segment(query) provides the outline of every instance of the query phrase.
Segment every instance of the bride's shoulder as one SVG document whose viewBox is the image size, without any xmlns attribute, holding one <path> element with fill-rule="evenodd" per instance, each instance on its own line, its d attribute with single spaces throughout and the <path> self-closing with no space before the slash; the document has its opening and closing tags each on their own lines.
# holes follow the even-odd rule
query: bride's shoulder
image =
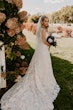
<svg viewBox="0 0 73 110">
<path fill-rule="evenodd" d="M 41 32 L 44 33 L 46 32 L 46 29 L 45 28 L 41 28 Z"/>
</svg>

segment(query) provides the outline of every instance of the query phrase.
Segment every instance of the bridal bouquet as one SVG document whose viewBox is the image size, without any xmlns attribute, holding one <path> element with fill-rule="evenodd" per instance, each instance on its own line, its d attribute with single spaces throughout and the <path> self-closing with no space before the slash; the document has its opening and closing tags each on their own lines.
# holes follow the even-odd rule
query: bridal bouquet
<svg viewBox="0 0 73 110">
<path fill-rule="evenodd" d="M 51 45 L 56 47 L 57 43 L 55 37 L 51 35 L 47 37 L 47 42 Z"/>
</svg>

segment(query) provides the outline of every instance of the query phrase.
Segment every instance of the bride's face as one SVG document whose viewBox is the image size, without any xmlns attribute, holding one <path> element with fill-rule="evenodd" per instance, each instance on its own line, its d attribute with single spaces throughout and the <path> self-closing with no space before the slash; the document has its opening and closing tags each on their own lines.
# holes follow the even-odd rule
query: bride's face
<svg viewBox="0 0 73 110">
<path fill-rule="evenodd" d="M 42 26 L 46 28 L 49 26 L 49 20 L 50 19 L 46 18 L 42 21 Z"/>
</svg>

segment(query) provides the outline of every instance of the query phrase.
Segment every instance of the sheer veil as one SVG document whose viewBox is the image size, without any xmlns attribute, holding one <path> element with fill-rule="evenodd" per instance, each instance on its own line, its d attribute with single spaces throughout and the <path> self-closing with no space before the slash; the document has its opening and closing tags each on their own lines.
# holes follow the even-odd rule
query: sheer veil
<svg viewBox="0 0 73 110">
<path fill-rule="evenodd" d="M 37 22 L 36 34 L 37 37 L 40 37 L 41 25 L 41 21 L 42 15 L 39 19 L 38 24 Z"/>
</svg>

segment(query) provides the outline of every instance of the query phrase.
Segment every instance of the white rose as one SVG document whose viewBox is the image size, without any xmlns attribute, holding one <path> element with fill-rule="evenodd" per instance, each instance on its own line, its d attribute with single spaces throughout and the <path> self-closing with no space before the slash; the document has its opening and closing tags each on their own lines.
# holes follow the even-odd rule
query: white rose
<svg viewBox="0 0 73 110">
<path fill-rule="evenodd" d="M 25 59 L 25 56 L 23 55 L 20 56 L 21 59 Z"/>
<path fill-rule="evenodd" d="M 51 44 L 53 41 L 50 37 L 48 40 Z"/>
</svg>

